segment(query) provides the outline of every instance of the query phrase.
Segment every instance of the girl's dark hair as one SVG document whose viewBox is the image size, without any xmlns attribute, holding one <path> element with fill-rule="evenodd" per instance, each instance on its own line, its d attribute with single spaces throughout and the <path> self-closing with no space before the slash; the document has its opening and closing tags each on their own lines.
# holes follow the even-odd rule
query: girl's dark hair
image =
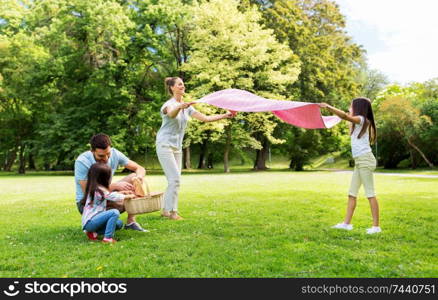
<svg viewBox="0 0 438 300">
<path fill-rule="evenodd" d="M 361 138 L 368 128 L 370 129 L 369 134 L 369 139 L 371 143 L 375 143 L 377 135 L 374 117 L 372 109 L 371 102 L 368 98 L 357 98 L 352 101 L 352 110 L 353 116 L 359 116 L 359 115 L 364 117 L 364 123 L 362 128 L 357 138 Z M 353 133 L 355 126 L 354 122 L 352 125 L 351 135 Z"/>
<path fill-rule="evenodd" d="M 110 185 L 112 174 L 111 168 L 107 164 L 101 163 L 94 163 L 90 168 L 88 172 L 88 177 L 85 191 L 83 199 L 82 199 L 80 204 L 85 205 L 88 196 L 90 196 L 91 204 L 94 200 L 94 196 L 97 191 L 101 196 L 104 197 L 104 194 L 102 190 L 98 188 L 98 184 L 108 189 Z"/>
<path fill-rule="evenodd" d="M 166 77 L 164 81 L 166 90 L 167 90 L 170 95 L 173 95 L 173 93 L 171 89 L 171 87 L 173 87 L 178 79 L 182 79 L 179 77 Z"/>
</svg>

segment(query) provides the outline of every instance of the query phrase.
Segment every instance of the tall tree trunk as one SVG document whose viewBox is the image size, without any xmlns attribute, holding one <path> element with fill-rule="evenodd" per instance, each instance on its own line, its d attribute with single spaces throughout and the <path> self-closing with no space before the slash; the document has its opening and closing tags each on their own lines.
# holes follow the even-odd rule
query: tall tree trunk
<svg viewBox="0 0 438 300">
<path fill-rule="evenodd" d="M 63 162 L 66 156 L 66 153 L 63 151 L 59 153 L 56 163 L 54 167 L 57 170 L 63 170 L 64 168 Z"/>
<path fill-rule="evenodd" d="M 183 168 L 186 169 L 191 169 L 191 165 L 190 146 L 187 146 L 189 147 L 183 149 Z"/>
<path fill-rule="evenodd" d="M 231 125 L 228 125 L 226 129 L 226 140 L 224 152 L 224 171 L 225 173 L 229 173 L 230 172 L 229 161 L 229 156 L 231 148 Z"/>
<path fill-rule="evenodd" d="M 36 168 L 34 156 L 31 152 L 29 152 L 28 159 L 28 169 L 31 170 L 36 170 Z"/>
<path fill-rule="evenodd" d="M 1 169 L 4 170 L 6 169 L 6 165 L 7 165 L 9 154 L 9 150 L 6 150 L 4 156 L 3 163 L 2 161 Z"/>
<path fill-rule="evenodd" d="M 3 170 L 4 168 L 5 162 L 6 164 L 6 158 L 8 153 L 7 149 L 5 152 L 1 152 L 0 157 L 0 170 Z"/>
<path fill-rule="evenodd" d="M 300 161 L 298 161 L 295 167 L 295 171 L 303 171 L 304 164 L 303 163 L 301 159 Z"/>
<path fill-rule="evenodd" d="M 290 163 L 289 162 L 289 167 L 290 169 L 294 169 L 296 171 L 302 171 L 304 165 L 303 160 L 302 158 L 292 157 Z"/>
<path fill-rule="evenodd" d="M 207 167 L 208 169 L 212 169 L 214 168 L 213 161 L 213 153 L 209 152 L 207 160 Z"/>
<path fill-rule="evenodd" d="M 268 157 L 269 153 L 269 141 L 264 137 L 263 136 L 262 149 L 258 150 L 256 150 L 256 160 L 254 166 L 254 170 L 264 170 L 268 169 L 266 166 L 266 161 Z"/>
<path fill-rule="evenodd" d="M 431 168 L 435 167 L 434 166 L 433 163 L 430 162 L 422 151 L 410 140 L 410 138 L 407 139 L 408 144 L 416 150 L 421 155 L 424 160 L 429 166 Z"/>
<path fill-rule="evenodd" d="M 207 164 L 206 162 L 208 155 L 208 139 L 204 140 L 201 146 L 200 156 L 199 158 L 198 169 L 205 169 L 207 168 Z"/>
<path fill-rule="evenodd" d="M 8 155 L 7 155 L 4 167 L 4 171 L 6 171 L 10 172 L 12 168 L 12 167 L 15 162 L 17 155 L 17 151 L 18 151 L 17 147 L 10 151 L 9 151 Z"/>
<path fill-rule="evenodd" d="M 19 158 L 19 168 L 18 173 L 21 174 L 25 174 L 26 159 L 24 151 L 25 150 L 25 146 L 23 143 L 20 147 Z"/>
<path fill-rule="evenodd" d="M 411 147 L 410 146 L 409 151 L 411 163 L 411 169 L 416 169 L 417 165 L 415 157 L 414 149 Z"/>
<path fill-rule="evenodd" d="M 289 167 L 290 169 L 294 169 L 295 167 L 295 163 L 294 159 L 291 159 L 290 164 L 289 162 Z"/>
<path fill-rule="evenodd" d="M 172 45 L 172 51 L 177 65 L 178 73 L 179 77 L 186 81 L 185 74 L 186 73 L 181 70 L 180 66 L 187 61 L 188 57 L 187 50 L 187 38 L 185 35 L 184 29 L 181 28 L 177 26 L 174 32 L 170 34 L 170 36 L 172 40 L 171 47 Z"/>
</svg>

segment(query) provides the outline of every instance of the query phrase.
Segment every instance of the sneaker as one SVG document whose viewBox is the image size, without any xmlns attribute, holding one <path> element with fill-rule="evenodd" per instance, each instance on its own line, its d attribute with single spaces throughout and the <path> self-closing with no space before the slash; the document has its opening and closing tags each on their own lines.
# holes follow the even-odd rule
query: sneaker
<svg viewBox="0 0 438 300">
<path fill-rule="evenodd" d="M 337 229 L 351 230 L 353 229 L 353 225 L 351 224 L 339 223 L 333 226 L 332 227 L 332 228 Z"/>
<path fill-rule="evenodd" d="M 368 229 L 367 230 L 367 234 L 373 234 L 380 233 L 382 231 L 380 227 L 378 226 L 374 226 Z"/>
<path fill-rule="evenodd" d="M 129 224 L 127 224 L 125 225 L 125 229 L 129 229 L 138 231 L 143 232 L 149 232 L 149 230 L 143 229 L 138 223 L 134 222 L 133 222 Z"/>
<path fill-rule="evenodd" d="M 113 244 L 117 242 L 115 239 L 111 238 L 103 238 L 102 242 L 104 243 Z"/>
<path fill-rule="evenodd" d="M 95 232 L 90 232 L 84 231 L 89 240 L 94 241 L 96 241 L 98 236 L 99 235 Z"/>
</svg>

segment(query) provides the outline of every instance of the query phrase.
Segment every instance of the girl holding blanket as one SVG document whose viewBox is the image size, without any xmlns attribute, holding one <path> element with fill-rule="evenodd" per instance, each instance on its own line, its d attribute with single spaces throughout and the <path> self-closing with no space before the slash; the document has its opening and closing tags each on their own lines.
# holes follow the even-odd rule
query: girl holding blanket
<svg viewBox="0 0 438 300">
<path fill-rule="evenodd" d="M 160 112 L 162 119 L 162 125 L 157 134 L 156 145 L 158 158 L 166 176 L 168 184 L 164 197 L 164 202 L 162 216 L 174 220 L 183 220 L 178 214 L 178 195 L 180 183 L 182 158 L 182 145 L 185 129 L 190 117 L 195 118 L 203 122 L 208 122 L 217 121 L 226 118 L 230 118 L 235 116 L 236 112 L 230 112 L 223 114 L 207 116 L 197 111 L 191 106 L 195 102 L 184 102 L 183 97 L 185 93 L 185 88 L 184 83 L 180 77 L 170 77 L 165 79 L 165 85 L 167 90 L 172 97 L 162 105 Z"/>
<path fill-rule="evenodd" d="M 379 225 L 379 208 L 374 188 L 374 183 L 373 172 L 376 167 L 376 160 L 371 150 L 370 143 L 376 141 L 376 128 L 370 99 L 364 98 L 355 98 L 350 105 L 350 113 L 348 114 L 340 110 L 325 103 L 319 103 L 320 108 L 326 108 L 341 118 L 350 122 L 350 130 L 352 154 L 355 164 L 349 192 L 347 210 L 344 222 L 333 226 L 333 228 L 349 230 L 353 229 L 351 221 L 356 205 L 358 191 L 361 185 L 364 185 L 365 192 L 370 204 L 373 221 L 373 226 L 367 230 L 367 234 L 373 234 L 381 232 Z"/>
<path fill-rule="evenodd" d="M 90 168 L 88 172 L 88 178 L 84 196 L 81 202 L 84 206 L 82 217 L 82 228 L 90 240 L 97 240 L 97 234 L 104 234 L 103 243 L 114 243 L 117 241 L 113 237 L 115 230 L 121 229 L 123 225 L 122 221 L 119 218 L 120 213 L 118 209 L 112 209 L 106 210 L 107 206 L 107 201 L 121 201 L 125 199 L 131 199 L 136 196 L 127 191 L 119 192 L 109 192 L 109 188 L 112 176 L 111 169 L 107 164 L 101 163 L 95 163 Z"/>
</svg>

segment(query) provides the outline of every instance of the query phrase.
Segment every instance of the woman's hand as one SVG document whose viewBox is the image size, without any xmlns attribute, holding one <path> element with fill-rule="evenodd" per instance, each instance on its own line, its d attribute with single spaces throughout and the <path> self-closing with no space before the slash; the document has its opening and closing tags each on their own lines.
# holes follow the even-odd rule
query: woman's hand
<svg viewBox="0 0 438 300">
<path fill-rule="evenodd" d="M 181 109 L 185 109 L 189 107 L 195 103 L 196 102 L 184 102 L 180 104 L 179 108 Z"/>
<path fill-rule="evenodd" d="M 318 103 L 319 107 L 322 108 L 327 108 L 330 106 L 328 104 L 323 102 L 324 103 Z"/>
<path fill-rule="evenodd" d="M 234 111 L 230 110 L 229 112 L 225 114 L 225 118 L 233 118 L 237 115 L 237 111 Z"/>
</svg>

